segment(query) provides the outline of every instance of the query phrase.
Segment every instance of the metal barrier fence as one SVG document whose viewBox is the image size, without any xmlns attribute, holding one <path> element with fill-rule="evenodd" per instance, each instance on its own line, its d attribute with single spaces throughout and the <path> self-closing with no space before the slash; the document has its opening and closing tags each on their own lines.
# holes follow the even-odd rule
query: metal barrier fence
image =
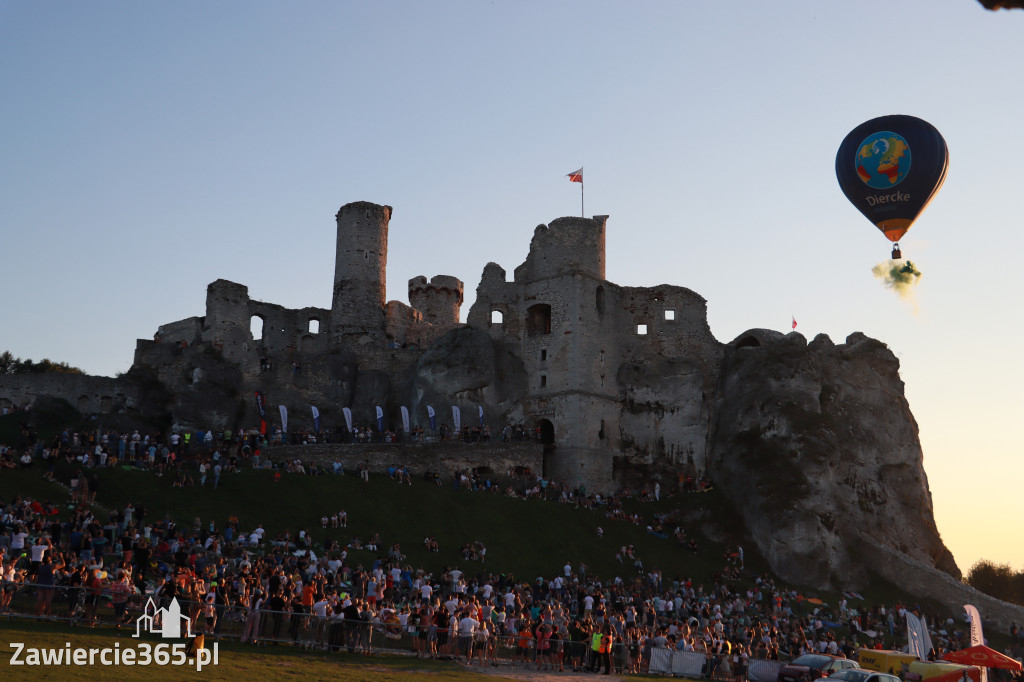
<svg viewBox="0 0 1024 682">
<path fill-rule="evenodd" d="M 650 651 L 648 672 L 653 673 L 676 675 L 694 679 L 705 678 L 720 680 L 748 680 L 752 682 L 776 682 L 779 670 L 785 663 L 780 661 L 757 659 L 747 659 L 745 669 L 741 668 L 737 657 L 729 656 L 718 656 L 697 652 L 655 648 Z"/>
<path fill-rule="evenodd" d="M 616 642 L 606 658 L 591 652 L 590 641 L 551 640 L 549 649 L 538 649 L 535 638 L 521 638 L 515 634 L 496 634 L 492 627 L 471 637 L 436 626 L 423 627 L 391 617 L 385 620 L 347 620 L 336 615 L 319 616 L 299 611 L 251 610 L 242 606 L 213 605 L 178 598 L 181 618 L 187 618 L 192 633 L 239 641 L 257 646 L 285 645 L 353 654 L 393 653 L 471 662 L 479 666 L 518 666 L 573 670 L 609 669 L 615 673 L 644 672 L 728 681 L 775 682 L 782 662 L 750 659 L 744 671 L 734 669 L 720 657 L 702 653 L 645 647 L 641 649 L 635 642 Z M 140 594 L 129 595 L 122 608 L 115 605 L 110 591 L 97 592 L 86 587 L 44 586 L 28 583 L 4 584 L 8 607 L 0 619 L 42 619 L 74 625 L 104 625 L 139 630 L 168 616 L 167 601 Z M 40 614 L 41 604 L 48 604 L 48 613 Z"/>
</svg>

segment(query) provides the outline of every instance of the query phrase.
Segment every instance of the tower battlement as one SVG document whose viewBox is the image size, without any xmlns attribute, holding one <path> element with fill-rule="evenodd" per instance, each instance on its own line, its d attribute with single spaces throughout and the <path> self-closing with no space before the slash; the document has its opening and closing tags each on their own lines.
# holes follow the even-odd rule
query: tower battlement
<svg viewBox="0 0 1024 682">
<path fill-rule="evenodd" d="M 464 299 L 464 283 L 456 277 L 445 275 L 436 275 L 428 281 L 425 276 L 417 276 L 408 281 L 408 295 L 411 306 L 423 313 L 423 320 L 433 325 L 449 326 L 459 323 L 460 310 Z"/>
</svg>

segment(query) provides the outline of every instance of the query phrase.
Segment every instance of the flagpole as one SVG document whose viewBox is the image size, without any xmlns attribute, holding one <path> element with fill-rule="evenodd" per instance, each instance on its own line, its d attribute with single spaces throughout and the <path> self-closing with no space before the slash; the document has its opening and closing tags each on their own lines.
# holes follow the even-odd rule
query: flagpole
<svg viewBox="0 0 1024 682">
<path fill-rule="evenodd" d="M 585 217 L 584 202 L 584 184 L 581 179 L 581 217 Z"/>
</svg>

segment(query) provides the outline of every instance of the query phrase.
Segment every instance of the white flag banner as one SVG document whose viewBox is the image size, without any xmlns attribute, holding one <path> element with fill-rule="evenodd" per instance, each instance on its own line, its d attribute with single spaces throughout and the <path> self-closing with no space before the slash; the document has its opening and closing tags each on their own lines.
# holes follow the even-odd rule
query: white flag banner
<svg viewBox="0 0 1024 682">
<path fill-rule="evenodd" d="M 964 608 L 970 625 L 971 641 L 971 646 L 984 645 L 984 638 L 983 634 L 980 614 L 975 606 L 971 605 L 965 605 Z"/>
<path fill-rule="evenodd" d="M 926 658 L 921 660 L 927 660 L 927 654 L 933 650 L 933 645 L 928 628 L 925 615 L 920 617 L 922 629 L 923 639 L 923 648 L 926 654 Z"/>
<path fill-rule="evenodd" d="M 319 433 L 320 429 L 320 414 L 318 408 L 315 406 L 311 406 L 312 413 L 314 421 L 314 431 Z"/>
<path fill-rule="evenodd" d="M 401 409 L 401 413 L 403 428 L 404 433 L 410 433 L 410 423 L 409 412 L 407 407 L 403 405 L 400 409 Z"/>
<path fill-rule="evenodd" d="M 971 646 L 984 645 L 984 637 L 982 629 L 982 623 L 979 611 L 974 605 L 964 605 L 970 625 L 971 639 Z M 981 673 L 980 682 L 987 682 L 987 667 L 980 667 Z"/>
<path fill-rule="evenodd" d="M 345 419 L 347 431 L 352 433 L 353 429 L 352 418 L 352 413 L 350 407 L 343 407 L 343 414 Z"/>
<path fill-rule="evenodd" d="M 908 653 L 915 656 L 920 660 L 927 660 L 928 651 L 924 647 L 924 635 L 922 622 L 917 616 L 908 610 L 906 613 L 906 618 L 908 638 Z"/>
<path fill-rule="evenodd" d="M 452 410 L 454 425 L 454 430 L 453 439 L 457 437 L 461 430 L 461 412 L 459 407 L 453 405 Z"/>
<path fill-rule="evenodd" d="M 282 431 L 286 433 L 288 432 L 287 424 L 288 418 L 287 409 L 285 405 L 280 405 L 279 407 L 282 425 Z"/>
</svg>

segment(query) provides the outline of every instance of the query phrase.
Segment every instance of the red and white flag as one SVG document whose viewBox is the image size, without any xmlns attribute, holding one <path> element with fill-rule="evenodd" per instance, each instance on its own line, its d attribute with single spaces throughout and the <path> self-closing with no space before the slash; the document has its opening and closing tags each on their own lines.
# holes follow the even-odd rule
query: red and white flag
<svg viewBox="0 0 1024 682">
<path fill-rule="evenodd" d="M 797 320 L 796 322 L 795 317 L 796 316 L 792 317 L 792 329 L 796 329 L 797 327 Z"/>
<path fill-rule="evenodd" d="M 583 167 L 571 173 L 567 174 L 571 182 L 576 182 L 583 183 L 583 179 L 582 175 Z"/>
</svg>

